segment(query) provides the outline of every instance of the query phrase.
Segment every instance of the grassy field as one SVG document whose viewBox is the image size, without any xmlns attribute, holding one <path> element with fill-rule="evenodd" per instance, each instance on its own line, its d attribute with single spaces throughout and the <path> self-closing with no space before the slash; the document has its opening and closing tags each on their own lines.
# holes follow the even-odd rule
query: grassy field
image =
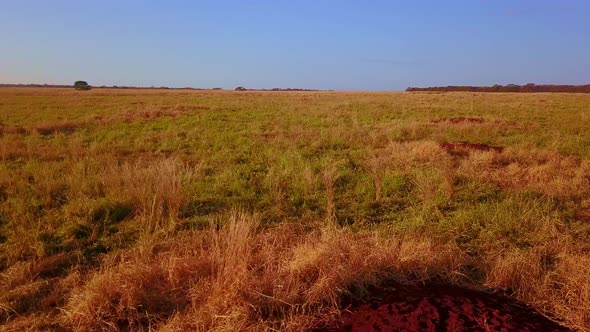
<svg viewBox="0 0 590 332">
<path fill-rule="evenodd" d="M 487 287 L 504 291 L 574 328 L 590 330 L 590 94 L 561 94 L 267 92 L 132 90 L 95 90 L 84 92 L 59 89 L 0 88 L 0 330 L 222 330 L 300 330 L 310 327 L 315 320 L 339 317 L 342 298 L 351 294 L 362 297 L 367 288 L 391 279 L 411 283 L 435 281 L 452 284 Z M 485 151 L 445 143 L 478 143 L 501 148 Z"/>
</svg>

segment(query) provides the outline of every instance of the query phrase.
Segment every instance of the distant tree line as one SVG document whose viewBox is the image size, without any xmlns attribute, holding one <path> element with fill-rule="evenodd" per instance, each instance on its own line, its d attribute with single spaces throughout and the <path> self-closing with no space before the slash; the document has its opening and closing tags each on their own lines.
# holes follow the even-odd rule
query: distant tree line
<svg viewBox="0 0 590 332">
<path fill-rule="evenodd" d="M 73 86 L 69 85 L 49 84 L 4 84 L 0 83 L 0 87 L 24 87 L 43 88 L 70 88 Z"/>
<path fill-rule="evenodd" d="M 191 87 L 173 88 L 162 86 L 158 87 L 154 86 L 149 87 L 135 86 L 109 86 L 104 85 L 100 86 L 92 86 L 92 88 L 107 89 L 159 89 L 182 90 L 225 90 L 218 87 L 209 89 L 207 88 L 195 88 Z M 0 83 L 0 87 L 20 87 L 43 88 L 71 88 L 73 85 L 46 84 L 4 84 Z M 241 91 L 334 91 L 332 90 L 318 90 L 314 89 L 292 88 L 283 88 L 261 89 L 247 89 L 243 87 L 239 87 L 234 90 Z"/>
<path fill-rule="evenodd" d="M 419 91 L 428 91 L 451 92 L 463 91 L 474 92 L 515 92 L 524 93 L 547 92 L 553 92 L 557 93 L 561 92 L 566 93 L 590 93 L 590 85 L 537 85 L 533 83 L 531 83 L 524 85 L 515 85 L 515 84 L 487 86 L 457 86 L 435 87 L 428 87 L 424 88 L 412 87 L 407 88 L 406 91 L 412 92 Z"/>
<path fill-rule="evenodd" d="M 158 86 L 160 87 L 154 86 L 149 87 L 137 86 L 110 86 L 102 85 L 100 86 L 92 86 L 92 88 L 109 89 L 167 89 L 174 90 L 178 89 L 183 90 L 208 90 L 210 89 L 200 88 L 185 87 L 179 88 L 172 88 L 164 86 Z M 73 85 L 51 84 L 6 84 L 0 83 L 0 87 L 19 87 L 42 88 L 71 88 Z M 223 90 L 220 88 L 214 88 L 211 90 Z"/>
</svg>

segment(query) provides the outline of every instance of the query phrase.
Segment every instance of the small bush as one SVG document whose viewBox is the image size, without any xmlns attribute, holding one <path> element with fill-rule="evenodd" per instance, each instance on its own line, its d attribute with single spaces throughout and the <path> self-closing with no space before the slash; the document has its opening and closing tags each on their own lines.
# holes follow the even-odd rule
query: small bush
<svg viewBox="0 0 590 332">
<path fill-rule="evenodd" d="M 77 91 L 78 90 L 84 91 L 91 90 L 91 86 L 85 81 L 77 81 L 74 83 L 74 87 Z"/>
</svg>

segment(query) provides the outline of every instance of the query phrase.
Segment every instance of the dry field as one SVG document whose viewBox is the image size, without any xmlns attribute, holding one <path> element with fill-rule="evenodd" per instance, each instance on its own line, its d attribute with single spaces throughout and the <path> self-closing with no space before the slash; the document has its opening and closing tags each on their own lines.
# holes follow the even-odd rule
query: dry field
<svg viewBox="0 0 590 332">
<path fill-rule="evenodd" d="M 301 331 L 340 320 L 351 298 L 361 302 L 376 288 L 391 282 L 416 287 L 435 284 L 498 291 L 573 329 L 590 330 L 590 94 L 268 92 L 129 90 L 72 91 L 64 89 L 0 88 L 0 331 L 44 330 L 73 331 L 117 330 L 196 331 Z"/>
</svg>

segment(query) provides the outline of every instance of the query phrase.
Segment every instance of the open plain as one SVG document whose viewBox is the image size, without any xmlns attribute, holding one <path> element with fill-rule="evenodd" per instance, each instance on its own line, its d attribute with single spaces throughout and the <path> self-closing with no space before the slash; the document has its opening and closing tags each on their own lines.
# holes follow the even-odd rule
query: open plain
<svg viewBox="0 0 590 332">
<path fill-rule="evenodd" d="M 430 310 L 449 296 L 478 293 L 499 297 L 533 317 L 573 329 L 590 330 L 590 94 L 430 92 L 395 93 L 331 92 L 286 92 L 100 89 L 85 91 L 44 88 L 0 88 L 0 330 L 100 330 L 217 331 L 339 329 L 354 322 L 354 311 L 375 300 L 375 293 L 396 284 L 396 310 L 405 306 L 403 298 L 435 286 L 440 297 L 422 305 Z M 427 330 L 469 325 L 472 330 L 516 322 L 487 319 L 502 306 L 449 315 L 433 309 L 433 319 L 419 326 Z M 476 309 L 479 300 L 469 297 Z"/>
</svg>

